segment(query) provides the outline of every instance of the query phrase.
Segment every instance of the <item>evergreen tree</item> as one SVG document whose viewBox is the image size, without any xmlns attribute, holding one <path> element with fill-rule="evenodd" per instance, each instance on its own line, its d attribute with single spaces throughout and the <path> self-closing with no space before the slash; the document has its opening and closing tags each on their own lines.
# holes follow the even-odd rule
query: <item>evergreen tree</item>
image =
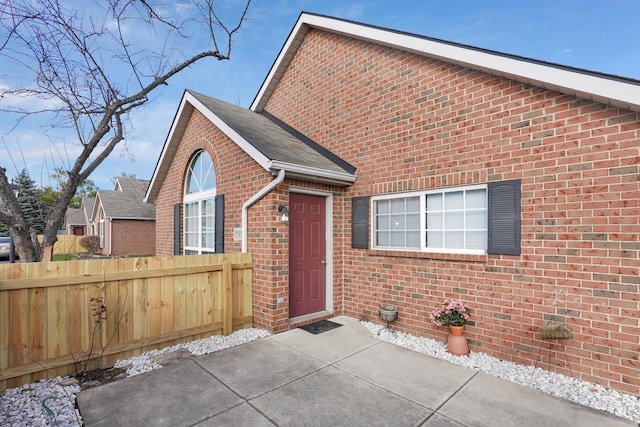
<svg viewBox="0 0 640 427">
<path fill-rule="evenodd" d="M 25 219 L 31 230 L 38 234 L 42 234 L 44 230 L 46 218 L 42 201 L 42 191 L 35 186 L 35 182 L 30 177 L 24 168 L 20 173 L 17 178 L 18 194 L 17 198 Z"/>
<path fill-rule="evenodd" d="M 9 232 L 8 228 L 5 224 L 1 223 L 0 224 L 0 237 L 7 237 L 9 236 Z M 2 203 L 0 199 L 0 210 L 2 207 Z"/>
</svg>

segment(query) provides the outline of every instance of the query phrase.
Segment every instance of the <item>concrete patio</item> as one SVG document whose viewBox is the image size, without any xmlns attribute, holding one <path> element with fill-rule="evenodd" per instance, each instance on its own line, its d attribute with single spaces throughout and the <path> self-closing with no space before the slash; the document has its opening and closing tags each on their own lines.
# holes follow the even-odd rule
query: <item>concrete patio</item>
<svg viewBox="0 0 640 427">
<path fill-rule="evenodd" d="M 317 335 L 298 329 L 204 356 L 194 356 L 163 368 L 84 391 L 79 394 L 78 403 L 86 426 L 322 426 L 511 426 L 636 426 L 633 422 L 524 387 L 378 340 L 355 319 L 341 316 L 331 320 L 344 326 Z"/>
</svg>

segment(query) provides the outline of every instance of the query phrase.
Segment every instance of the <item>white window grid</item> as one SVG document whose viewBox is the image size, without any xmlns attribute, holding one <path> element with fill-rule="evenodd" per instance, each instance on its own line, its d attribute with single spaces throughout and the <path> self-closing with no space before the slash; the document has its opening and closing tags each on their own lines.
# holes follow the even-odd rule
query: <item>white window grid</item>
<svg viewBox="0 0 640 427">
<path fill-rule="evenodd" d="M 215 179 L 215 174 L 210 157 L 205 151 L 199 151 L 194 157 L 188 168 L 184 194 L 183 230 L 184 254 L 215 253 L 215 198 L 216 194 Z"/>
<path fill-rule="evenodd" d="M 396 251 L 416 251 L 436 253 L 486 254 L 487 244 L 487 188 L 485 184 L 461 187 L 382 195 L 372 197 L 372 216 L 371 239 L 374 249 Z M 408 199 L 416 199 L 419 206 L 417 210 L 417 221 L 407 220 L 416 216 L 416 209 L 409 210 L 404 217 L 399 211 L 394 213 L 389 210 L 388 215 L 386 210 L 379 216 L 378 203 L 386 203 L 390 206 L 393 200 L 404 200 L 405 206 Z M 442 195 L 443 200 L 454 193 L 462 193 L 462 206 L 458 208 L 449 208 L 446 204 L 440 209 L 427 211 L 427 199 L 429 195 Z M 461 248 L 446 248 L 444 242 L 447 234 L 459 233 L 466 246 Z M 473 192 L 479 190 L 483 191 L 483 207 L 467 207 L 467 192 Z M 441 213 L 443 222 L 439 228 L 427 229 L 427 222 L 430 217 Z M 380 221 L 386 221 L 390 221 L 381 232 L 390 234 L 386 240 L 378 233 Z M 442 234 L 443 240 L 442 245 L 432 244 L 437 232 Z M 454 216 L 462 226 L 448 224 Z M 391 233 L 396 233 L 397 237 L 395 241 L 391 239 Z M 402 239 L 404 233 L 404 245 L 395 244 Z M 428 239 L 431 239 L 432 246 L 428 246 Z M 475 241 L 482 243 L 468 246 Z M 482 227 L 478 226 L 478 222 L 482 222 Z M 402 204 L 396 202 L 396 207 Z M 414 227 L 419 222 L 419 228 Z M 475 238 L 470 238 L 473 233 Z M 451 217 L 447 218 L 448 213 Z"/>
</svg>

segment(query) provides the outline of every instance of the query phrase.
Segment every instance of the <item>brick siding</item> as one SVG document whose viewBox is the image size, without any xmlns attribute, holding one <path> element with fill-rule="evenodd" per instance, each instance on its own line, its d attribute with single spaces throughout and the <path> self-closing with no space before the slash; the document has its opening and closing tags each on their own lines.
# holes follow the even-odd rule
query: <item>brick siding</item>
<svg viewBox="0 0 640 427">
<path fill-rule="evenodd" d="M 133 255 L 155 255 L 155 226 L 154 221 L 130 220 L 111 220 L 112 236 L 111 249 L 112 255 L 124 256 Z"/>
<path fill-rule="evenodd" d="M 265 109 L 356 166 L 358 181 L 344 192 L 343 203 L 336 199 L 334 272 L 335 294 L 341 296 L 346 315 L 376 320 L 378 306 L 385 302 L 399 305 L 398 330 L 443 340 L 446 333 L 430 324 L 427 316 L 447 298 L 461 298 L 473 308 L 473 323 L 467 327 L 472 349 L 519 363 L 534 364 L 540 344 L 538 329 L 554 314 L 574 329 L 575 339 L 565 342 L 572 370 L 580 378 L 639 395 L 640 302 L 640 221 L 640 121 L 636 113 L 580 99 L 403 52 L 311 29 L 270 99 Z M 522 256 L 486 256 L 434 255 L 351 249 L 346 234 L 350 232 L 350 197 L 456 186 L 520 178 L 522 183 Z M 552 359 L 558 372 L 569 374 L 561 353 Z"/>
<path fill-rule="evenodd" d="M 640 151 L 638 114 L 410 54 L 311 29 L 277 86 L 265 109 L 357 167 L 357 182 L 345 189 L 287 180 L 249 210 L 249 251 L 254 254 L 254 325 L 276 331 L 292 327 L 288 322 L 288 227 L 278 221 L 277 204 L 287 203 L 289 186 L 314 188 L 333 192 L 333 313 L 377 321 L 377 309 L 383 302 L 398 305 L 399 317 L 393 326 L 404 332 L 444 340 L 447 333 L 431 325 L 427 316 L 447 298 L 462 298 L 472 309 L 472 322 L 465 328 L 473 351 L 532 366 L 541 343 L 538 330 L 553 314 L 571 326 L 576 338 L 564 342 L 574 376 L 640 396 L 640 259 Z M 355 249 L 350 246 L 351 198 L 490 182 L 520 178 L 522 185 L 522 252 L 521 256 L 432 254 Z M 158 254 L 173 254 L 173 203 L 181 203 L 186 167 L 194 153 L 204 148 L 214 160 L 218 194 L 225 194 L 225 252 L 240 251 L 240 242 L 233 241 L 233 228 L 241 227 L 241 204 L 274 179 L 195 110 L 158 195 L 156 225 Z M 554 345 L 553 370 L 570 375 L 559 346 Z"/>
</svg>

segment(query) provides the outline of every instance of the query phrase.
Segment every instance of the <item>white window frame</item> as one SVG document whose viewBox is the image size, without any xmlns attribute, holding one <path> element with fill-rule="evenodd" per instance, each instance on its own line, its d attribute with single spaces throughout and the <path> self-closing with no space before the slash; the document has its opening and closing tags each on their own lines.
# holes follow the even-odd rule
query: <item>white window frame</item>
<svg viewBox="0 0 640 427">
<path fill-rule="evenodd" d="M 371 197 L 371 231 L 370 240 L 374 250 L 413 252 L 440 253 L 483 255 L 487 253 L 488 239 L 488 235 L 486 235 L 483 249 L 464 249 L 442 248 L 427 248 L 427 195 L 432 194 L 442 194 L 454 192 L 478 190 L 480 189 L 485 191 L 485 207 L 487 217 L 488 215 L 487 184 L 477 185 L 411 192 L 380 195 Z M 419 246 L 411 247 L 386 246 L 378 245 L 377 240 L 377 215 L 376 206 L 377 202 L 401 198 L 404 199 L 418 196 L 419 200 Z M 487 233 L 487 224 L 483 230 Z M 466 212 L 466 208 L 462 211 Z"/>
<path fill-rule="evenodd" d="M 99 231 L 100 249 L 104 248 L 105 242 L 105 216 L 104 211 L 101 207 L 99 214 Z"/>
<path fill-rule="evenodd" d="M 190 170 L 199 155 L 207 155 L 212 164 L 211 169 L 215 179 L 215 170 L 209 154 L 203 150 L 194 155 L 187 168 L 187 173 L 183 195 L 183 246 L 182 254 L 192 254 L 215 253 L 215 207 L 216 187 L 186 194 L 190 179 Z M 204 202 L 210 202 L 213 207 L 211 222 L 211 233 L 213 233 L 212 247 L 204 246 L 202 240 L 203 236 L 203 218 L 202 211 Z M 193 218 L 188 216 L 188 205 L 196 205 L 197 216 L 194 216 L 197 222 L 196 226 L 197 232 L 197 246 L 188 245 L 189 240 L 186 236 L 191 229 L 188 226 L 188 221 Z"/>
</svg>

